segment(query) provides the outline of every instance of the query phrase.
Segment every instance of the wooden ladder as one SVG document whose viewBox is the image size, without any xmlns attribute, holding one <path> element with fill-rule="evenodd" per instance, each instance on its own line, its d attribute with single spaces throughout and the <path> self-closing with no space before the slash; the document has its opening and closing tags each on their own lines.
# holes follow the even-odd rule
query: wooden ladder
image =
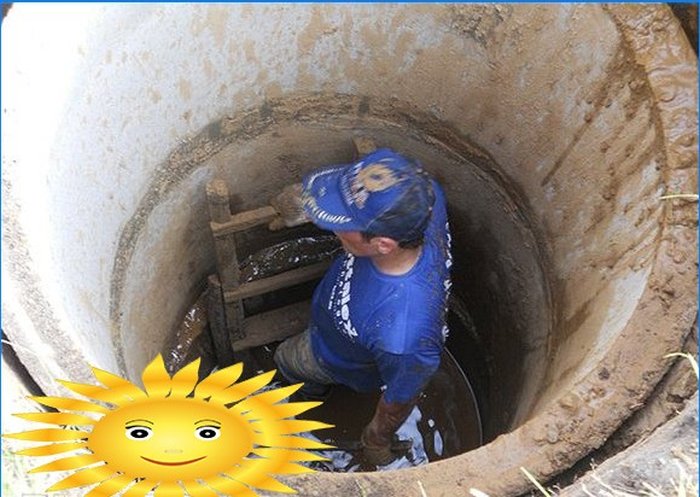
<svg viewBox="0 0 700 497">
<path fill-rule="evenodd" d="M 207 308 L 211 332 L 218 366 L 225 367 L 234 363 L 234 352 L 281 340 L 305 330 L 310 318 L 310 301 L 304 301 L 248 317 L 244 316 L 242 300 L 320 278 L 326 271 L 331 262 L 325 261 L 294 269 L 272 276 L 241 283 L 238 256 L 235 238 L 236 234 L 260 225 L 268 224 L 278 216 L 277 210 L 270 206 L 233 214 L 230 209 L 228 188 L 226 182 L 220 179 L 214 179 L 205 186 L 209 209 L 210 226 L 214 241 L 217 273 L 208 277 Z M 372 139 L 356 136 L 353 140 L 355 158 L 366 155 L 376 148 Z"/>
</svg>

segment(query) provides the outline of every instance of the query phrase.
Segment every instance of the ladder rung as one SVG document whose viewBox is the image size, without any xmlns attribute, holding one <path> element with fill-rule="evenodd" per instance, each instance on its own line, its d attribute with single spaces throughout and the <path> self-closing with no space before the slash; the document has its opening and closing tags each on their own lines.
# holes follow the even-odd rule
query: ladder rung
<svg viewBox="0 0 700 497">
<path fill-rule="evenodd" d="M 224 298 L 226 302 L 240 300 L 309 281 L 321 277 L 329 266 L 330 262 L 326 261 L 284 272 L 277 275 L 242 284 L 237 289 L 224 291 Z"/>
<path fill-rule="evenodd" d="M 235 351 L 251 348 L 282 340 L 302 331 L 308 326 L 311 313 L 311 302 L 307 301 L 290 305 L 247 318 L 243 322 L 243 327 L 246 336 L 241 339 L 231 341 L 231 345 Z"/>
<path fill-rule="evenodd" d="M 260 208 L 239 213 L 232 216 L 231 220 L 225 223 L 219 223 L 211 222 L 210 225 L 214 236 L 218 238 L 224 236 L 234 233 L 246 230 L 255 226 L 268 223 L 278 216 L 278 212 L 270 206 Z"/>
</svg>

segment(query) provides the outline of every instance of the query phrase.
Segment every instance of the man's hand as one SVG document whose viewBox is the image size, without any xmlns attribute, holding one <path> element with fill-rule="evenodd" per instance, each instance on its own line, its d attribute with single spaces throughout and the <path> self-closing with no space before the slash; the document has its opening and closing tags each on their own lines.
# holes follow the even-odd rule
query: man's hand
<svg viewBox="0 0 700 497">
<path fill-rule="evenodd" d="M 366 433 L 366 429 L 361 438 L 362 452 L 368 463 L 377 466 L 381 466 L 386 465 L 396 459 L 396 455 L 391 451 L 391 444 L 374 444 L 367 440 Z"/>
<path fill-rule="evenodd" d="M 302 183 L 298 183 L 288 186 L 283 189 L 281 193 L 274 197 L 270 202 L 271 206 L 278 211 L 279 217 L 273 220 L 268 226 L 269 229 L 274 231 L 287 227 L 293 227 L 309 222 L 303 210 L 302 199 Z"/>
<path fill-rule="evenodd" d="M 405 403 L 387 403 L 383 394 L 379 400 L 373 418 L 363 431 L 361 438 L 363 453 L 369 463 L 376 465 L 386 465 L 407 451 L 411 447 L 405 442 L 398 441 L 395 432 L 407 418 L 416 402 L 417 398 Z"/>
<path fill-rule="evenodd" d="M 361 442 L 362 452 L 367 462 L 376 466 L 383 466 L 388 464 L 394 460 L 405 455 L 412 447 L 412 440 L 399 440 L 398 436 L 394 435 L 391 443 L 386 445 L 384 444 L 373 444 L 367 439 L 366 430 L 362 433 Z"/>
</svg>

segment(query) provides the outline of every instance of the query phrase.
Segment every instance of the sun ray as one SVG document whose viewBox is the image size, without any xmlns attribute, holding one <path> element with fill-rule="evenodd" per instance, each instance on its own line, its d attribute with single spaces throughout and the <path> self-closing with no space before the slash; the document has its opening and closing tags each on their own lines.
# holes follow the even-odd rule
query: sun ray
<svg viewBox="0 0 700 497">
<path fill-rule="evenodd" d="M 57 429 L 40 429 L 38 430 L 33 430 L 11 434 L 4 434 L 3 437 L 21 440 L 49 442 L 86 439 L 89 435 L 89 432 Z"/>
<path fill-rule="evenodd" d="M 262 457 L 270 459 L 285 459 L 288 461 L 306 462 L 311 461 L 327 461 L 330 459 L 314 453 L 301 450 L 294 450 L 263 447 L 258 447 L 253 450 L 254 453 Z"/>
<path fill-rule="evenodd" d="M 268 473 L 283 474 L 302 474 L 315 471 L 307 466 L 300 465 L 290 461 L 286 456 L 280 459 L 254 458 L 244 458 L 241 463 L 237 468 L 236 474 L 249 474 L 263 476 Z"/>
<path fill-rule="evenodd" d="M 275 372 L 274 370 L 259 375 L 242 382 L 234 384 L 220 392 L 214 392 L 210 401 L 216 402 L 222 404 L 227 404 L 235 402 L 251 394 L 268 384 L 273 379 Z"/>
<path fill-rule="evenodd" d="M 285 475 L 306 474 L 315 472 L 314 469 L 303 465 L 292 462 L 282 463 L 275 461 L 271 461 L 270 467 L 274 469 L 267 470 L 268 472 L 275 473 L 281 475 Z M 258 468 L 256 468 L 256 471 L 263 471 Z"/>
<path fill-rule="evenodd" d="M 108 409 L 100 405 L 77 399 L 57 397 L 35 396 L 29 396 L 30 399 L 42 405 L 58 409 L 73 411 L 79 411 L 94 412 L 102 414 L 109 413 Z"/>
<path fill-rule="evenodd" d="M 120 406 L 133 402 L 133 399 L 125 392 L 121 390 L 112 390 L 94 385 L 77 383 L 63 380 L 56 380 L 61 384 L 70 390 L 85 397 L 115 405 Z"/>
<path fill-rule="evenodd" d="M 288 397 L 302 387 L 304 383 L 298 383 L 296 384 L 270 390 L 251 396 L 243 400 L 235 405 L 239 413 L 253 408 L 252 404 L 258 405 L 263 404 L 268 405 L 272 405 Z"/>
<path fill-rule="evenodd" d="M 278 460 L 262 458 L 244 458 L 239 466 L 231 468 L 225 472 L 227 476 L 252 487 L 281 492 L 285 492 L 284 488 L 290 488 L 271 477 L 268 474 L 301 474 L 313 472 L 315 471 L 311 468 L 287 461 L 286 457 Z"/>
<path fill-rule="evenodd" d="M 332 426 L 324 423 L 320 423 L 316 421 L 296 420 L 285 421 L 275 421 L 277 422 L 257 421 L 251 424 L 255 431 L 253 435 L 253 441 L 256 446 L 278 448 L 282 448 L 279 444 L 284 443 L 290 434 L 305 431 L 327 428 Z M 308 440 L 301 437 L 297 437 L 299 445 L 290 448 L 301 449 L 329 447 L 324 444 L 310 441 L 302 442 L 302 440 Z M 296 429 L 304 426 L 312 426 L 308 430 Z M 259 424 L 260 429 L 256 429 Z M 292 425 L 287 423 L 293 423 Z"/>
<path fill-rule="evenodd" d="M 328 428 L 333 426 L 328 424 L 307 420 L 290 420 L 282 419 L 284 414 L 280 412 L 286 404 L 272 405 L 262 404 L 256 405 L 255 409 L 245 414 L 245 417 L 250 420 L 251 425 L 255 431 L 254 439 L 258 445 L 273 446 L 272 439 L 275 435 L 285 435 L 297 432 Z M 235 406 L 230 410 L 236 410 Z"/>
<path fill-rule="evenodd" d="M 70 470 L 83 468 L 103 461 L 100 458 L 93 454 L 87 454 L 83 455 L 71 456 L 64 458 L 55 460 L 43 465 L 32 469 L 27 472 L 33 473 Z"/>
<path fill-rule="evenodd" d="M 154 493 L 154 497 L 183 497 L 184 493 L 182 487 L 178 483 L 174 482 L 163 482 L 155 489 Z"/>
<path fill-rule="evenodd" d="M 215 491 L 208 487 L 194 480 L 182 482 L 188 494 L 192 497 L 218 497 L 218 495 Z"/>
<path fill-rule="evenodd" d="M 219 492 L 237 497 L 260 497 L 256 493 L 237 481 L 220 476 L 218 476 L 207 480 L 207 484 L 212 488 Z"/>
<path fill-rule="evenodd" d="M 80 449 L 87 448 L 87 442 L 76 442 L 74 443 L 57 443 L 29 448 L 13 452 L 17 455 L 30 456 L 40 456 L 55 455 Z"/>
<path fill-rule="evenodd" d="M 312 420 L 281 420 L 273 423 L 265 423 L 264 430 L 261 426 L 261 432 L 274 435 L 283 435 L 330 428 L 334 426 L 334 425 Z M 250 424 L 256 429 L 258 425 L 262 425 L 263 423 L 255 421 Z"/>
<path fill-rule="evenodd" d="M 138 482 L 134 485 L 129 488 L 126 492 L 121 495 L 121 497 L 143 497 L 147 495 L 153 488 L 156 484 L 158 483 L 148 479 L 143 480 Z"/>
<path fill-rule="evenodd" d="M 132 476 L 120 475 L 104 481 L 90 490 L 84 497 L 100 497 L 111 496 L 116 494 L 127 487 L 132 483 L 134 479 Z"/>
<path fill-rule="evenodd" d="M 105 466 L 101 466 L 94 468 L 88 468 L 74 473 L 53 485 L 47 489 L 47 492 L 62 490 L 99 483 L 111 477 L 116 476 L 114 471 Z"/>
<path fill-rule="evenodd" d="M 199 358 L 180 369 L 173 377 L 171 382 L 172 388 L 170 395 L 172 397 L 185 397 L 193 391 L 199 379 L 198 373 L 201 360 Z"/>
<path fill-rule="evenodd" d="M 198 398 L 205 399 L 213 396 L 215 392 L 219 392 L 227 388 L 239 379 L 243 371 L 243 363 L 238 363 L 211 374 L 203 380 L 196 386 L 195 395 Z"/>
<path fill-rule="evenodd" d="M 287 413 L 291 410 L 296 410 L 294 406 L 296 403 L 291 402 L 278 404 L 272 404 L 262 401 L 265 399 L 259 399 L 258 396 L 248 398 L 241 402 L 234 405 L 230 410 L 236 412 L 245 417 L 249 422 L 258 421 L 272 422 L 290 417 Z"/>
<path fill-rule="evenodd" d="M 336 447 L 315 440 L 303 437 L 291 435 L 273 435 L 265 439 L 266 443 L 259 445 L 265 445 L 272 448 L 313 449 L 330 449 Z"/>
<path fill-rule="evenodd" d="M 147 365 L 142 374 L 142 381 L 149 398 L 160 397 L 167 397 L 171 390 L 171 378 L 168 374 L 162 356 L 159 354 Z"/>
<path fill-rule="evenodd" d="M 124 395 L 134 400 L 138 400 L 148 398 L 145 392 L 131 382 L 119 376 L 92 366 L 92 370 L 97 380 L 109 389 L 121 392 Z"/>
<path fill-rule="evenodd" d="M 286 493 L 296 493 L 292 488 L 263 473 L 262 474 L 255 471 L 239 474 L 232 469 L 224 473 L 224 475 L 248 486 L 267 491 Z"/>
<path fill-rule="evenodd" d="M 275 415 L 275 419 L 283 419 L 295 416 L 305 412 L 322 404 L 322 402 L 317 402 L 290 402 L 282 404 L 278 404 L 274 406 Z"/>
<path fill-rule="evenodd" d="M 41 422 L 46 424 L 79 426 L 88 425 L 94 425 L 96 420 L 82 415 L 61 412 L 57 413 L 49 412 L 34 412 L 32 413 L 16 413 L 14 416 L 31 421 Z"/>
</svg>

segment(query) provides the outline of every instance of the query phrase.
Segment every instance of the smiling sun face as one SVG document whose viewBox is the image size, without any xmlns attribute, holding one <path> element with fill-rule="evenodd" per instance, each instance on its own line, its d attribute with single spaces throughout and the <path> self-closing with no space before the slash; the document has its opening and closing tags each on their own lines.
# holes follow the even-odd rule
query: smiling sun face
<svg viewBox="0 0 700 497">
<path fill-rule="evenodd" d="M 211 405 L 198 399 L 166 399 L 148 400 L 124 407 L 103 417 L 94 427 L 88 439 L 88 448 L 95 456 L 114 468 L 135 476 L 162 481 L 187 480 L 215 476 L 231 467 L 231 461 L 240 461 L 251 452 L 255 435 L 249 422 L 226 409 Z"/>
<path fill-rule="evenodd" d="M 282 492 L 295 492 L 291 488 L 270 477 L 269 474 L 294 474 L 314 471 L 295 462 L 325 460 L 320 456 L 299 449 L 322 449 L 330 446 L 291 434 L 330 427 L 324 423 L 290 418 L 320 404 L 316 402 L 280 402 L 299 388 L 301 384 L 256 393 L 271 381 L 274 370 L 236 384 L 243 370 L 241 363 L 215 372 L 197 384 L 199 360 L 187 365 L 171 378 L 167 373 L 160 355 L 143 372 L 145 391 L 116 375 L 94 368 L 93 372 L 103 386 L 60 382 L 91 401 L 54 397 L 34 397 L 38 403 L 61 410 L 84 412 L 91 416 L 64 412 L 16 414 L 25 419 L 62 426 L 3 436 L 11 438 L 52 443 L 19 451 L 20 455 L 41 456 L 79 452 L 36 468 L 30 472 L 73 470 L 72 474 L 50 487 L 49 491 L 95 485 L 85 496 L 108 496 L 126 490 L 123 497 L 142 497 L 155 488 L 155 496 L 183 496 L 186 492 L 195 497 L 215 497 L 217 492 L 234 496 L 253 497 L 257 495 L 251 488 Z M 66 429 L 66 425 L 89 426 L 92 430 L 80 431 Z"/>
</svg>

